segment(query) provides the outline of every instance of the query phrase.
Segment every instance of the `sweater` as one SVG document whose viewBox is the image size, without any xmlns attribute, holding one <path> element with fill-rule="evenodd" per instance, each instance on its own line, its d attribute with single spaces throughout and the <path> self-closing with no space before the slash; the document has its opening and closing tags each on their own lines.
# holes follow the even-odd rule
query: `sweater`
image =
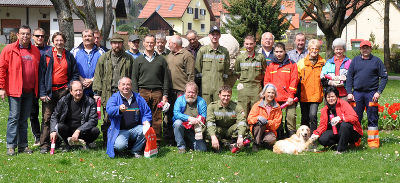
<svg viewBox="0 0 400 183">
<path fill-rule="evenodd" d="M 386 69 L 382 61 L 377 57 L 371 54 L 368 59 L 364 59 L 360 56 L 356 56 L 351 63 L 347 74 L 346 89 L 349 94 L 353 93 L 353 89 L 356 91 L 366 92 L 373 91 L 377 91 L 378 93 L 382 93 L 385 87 L 388 80 L 388 77 Z"/>
<path fill-rule="evenodd" d="M 170 77 L 167 63 L 164 57 L 159 55 L 156 53 L 153 60 L 150 62 L 142 55 L 138 57 L 133 64 L 132 89 L 134 92 L 138 92 L 139 88 L 154 89 L 160 88 L 163 89 L 163 95 L 168 97 L 168 92 L 170 85 Z"/>
<path fill-rule="evenodd" d="M 176 53 L 170 52 L 166 58 L 171 75 L 172 84 L 172 88 L 176 90 L 179 90 L 184 91 L 185 89 L 185 85 L 190 81 L 194 81 L 195 69 L 195 61 L 193 56 L 190 52 L 185 49 L 182 49 Z"/>
</svg>

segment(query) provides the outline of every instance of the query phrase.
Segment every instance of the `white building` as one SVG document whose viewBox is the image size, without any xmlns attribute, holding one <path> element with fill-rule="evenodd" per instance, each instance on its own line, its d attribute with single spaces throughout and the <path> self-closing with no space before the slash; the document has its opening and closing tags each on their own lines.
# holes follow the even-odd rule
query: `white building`
<svg viewBox="0 0 400 183">
<path fill-rule="evenodd" d="M 9 36 L 10 32 L 18 32 L 18 28 L 22 25 L 29 25 L 33 29 L 40 27 L 46 30 L 47 37 L 60 30 L 59 29 L 57 15 L 55 10 L 50 0 L 0 0 L 0 44 L 4 44 L 9 43 Z M 112 6 L 115 11 L 114 14 L 116 17 L 113 21 L 110 36 L 115 32 L 116 26 L 116 18 L 126 18 L 127 16 L 130 0 L 112 0 Z M 74 13 L 73 15 L 75 38 L 74 42 L 76 47 L 82 42 L 81 33 L 85 27 L 82 20 L 80 20 Z M 96 17 L 99 29 L 102 27 L 103 21 L 103 0 L 94 0 L 96 8 Z M 82 6 L 82 2 L 79 0 L 75 0 L 77 6 Z"/>
</svg>

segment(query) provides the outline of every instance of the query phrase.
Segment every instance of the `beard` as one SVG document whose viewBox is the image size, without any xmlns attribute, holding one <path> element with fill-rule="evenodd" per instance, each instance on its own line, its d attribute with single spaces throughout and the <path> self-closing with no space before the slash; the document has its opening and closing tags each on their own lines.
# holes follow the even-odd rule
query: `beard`
<svg viewBox="0 0 400 183">
<path fill-rule="evenodd" d="M 187 103 L 191 104 L 195 102 L 196 102 L 197 98 L 197 94 L 196 96 L 192 98 L 193 97 L 188 97 L 186 96 L 185 98 Z"/>
</svg>

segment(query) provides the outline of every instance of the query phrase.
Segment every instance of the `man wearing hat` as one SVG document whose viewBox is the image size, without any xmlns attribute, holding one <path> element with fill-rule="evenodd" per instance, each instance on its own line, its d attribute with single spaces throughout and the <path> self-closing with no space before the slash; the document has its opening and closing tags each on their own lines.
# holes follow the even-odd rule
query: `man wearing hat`
<svg viewBox="0 0 400 183">
<path fill-rule="evenodd" d="M 129 38 L 128 47 L 129 45 L 129 50 L 126 51 L 126 53 L 130 54 L 135 60 L 138 56 L 142 55 L 139 51 L 139 46 L 140 40 L 139 36 L 135 35 L 130 35 Z"/>
<path fill-rule="evenodd" d="M 365 40 L 360 43 L 360 50 L 361 54 L 353 59 L 348 70 L 346 85 L 346 89 L 348 94 L 348 101 L 356 101 L 356 106 L 354 109 L 358 115 L 358 119 L 360 123 L 363 118 L 363 113 L 365 108 L 366 108 L 368 120 L 368 144 L 371 149 L 379 148 L 379 140 L 378 121 L 379 117 L 378 112 L 378 108 L 375 104 L 377 103 L 379 98 L 385 87 L 388 79 L 387 71 L 382 61 L 377 57 L 371 54 L 372 49 L 369 41 Z"/>
<path fill-rule="evenodd" d="M 132 74 L 133 57 L 124 51 L 124 40 L 119 34 L 115 33 L 110 40 L 112 49 L 107 52 L 100 57 L 96 66 L 93 84 L 94 98 L 97 102 L 100 98 L 101 100 L 104 112 L 108 100 L 112 94 L 118 91 L 118 82 L 120 78 L 125 77 L 131 78 Z M 104 116 L 104 121 L 101 127 L 103 134 L 103 146 L 105 146 L 107 141 L 107 129 L 111 125 L 106 112 Z"/>
<path fill-rule="evenodd" d="M 213 26 L 210 31 L 208 35 L 211 41 L 210 45 L 208 45 L 201 47 L 197 54 L 195 65 L 195 67 L 198 73 L 201 73 L 202 81 L 202 96 L 208 104 L 218 99 L 218 89 L 225 84 L 228 78 L 229 74 L 230 59 L 228 50 L 224 47 L 219 45 L 219 40 L 221 36 L 220 30 L 217 26 Z"/>
</svg>

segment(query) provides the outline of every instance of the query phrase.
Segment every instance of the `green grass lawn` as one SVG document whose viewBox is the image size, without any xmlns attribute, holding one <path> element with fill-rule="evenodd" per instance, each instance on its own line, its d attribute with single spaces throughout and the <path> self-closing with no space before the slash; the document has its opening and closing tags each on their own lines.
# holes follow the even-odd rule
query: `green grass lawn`
<svg viewBox="0 0 400 183">
<path fill-rule="evenodd" d="M 34 148 L 35 152 L 31 155 L 21 154 L 11 157 L 6 155 L 6 126 L 8 111 L 8 103 L 0 100 L 0 117 L 2 125 L 0 125 L 0 182 L 99 182 L 103 181 L 114 182 L 400 182 L 400 159 L 399 155 L 400 147 L 400 131 L 385 131 L 380 133 L 382 147 L 375 150 L 368 149 L 366 143 L 366 134 L 363 138 L 361 147 L 351 150 L 347 153 L 340 155 L 334 155 L 332 150 L 318 148 L 324 152 L 310 152 L 300 155 L 277 155 L 268 150 L 262 150 L 253 154 L 249 148 L 236 154 L 226 151 L 220 154 L 209 152 L 204 153 L 196 152 L 189 152 L 185 154 L 178 154 L 176 147 L 160 147 L 158 157 L 150 159 L 143 158 L 135 159 L 128 156 L 120 156 L 114 159 L 109 159 L 104 150 L 100 149 L 85 151 L 80 150 L 64 153 L 57 151 L 55 155 L 40 154 L 38 148 Z M 389 81 L 388 85 L 384 92 L 380 103 L 387 102 L 399 102 L 400 94 L 399 89 L 400 81 Z M 33 144 L 32 133 L 28 130 L 30 144 Z M 99 136 L 97 144 L 102 144 Z M 298 119 L 301 113 L 298 111 Z"/>
</svg>

